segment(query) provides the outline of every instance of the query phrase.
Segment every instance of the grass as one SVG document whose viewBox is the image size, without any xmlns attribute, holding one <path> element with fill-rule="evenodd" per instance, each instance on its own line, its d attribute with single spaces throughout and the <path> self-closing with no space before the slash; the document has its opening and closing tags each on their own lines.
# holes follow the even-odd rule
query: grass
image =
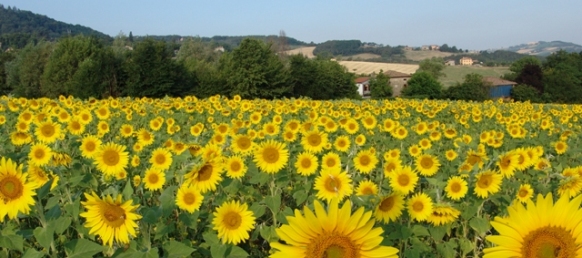
<svg viewBox="0 0 582 258">
<path fill-rule="evenodd" d="M 428 58 L 429 59 L 433 57 L 441 57 L 446 59 L 446 57 L 452 55 L 452 53 L 443 52 L 437 51 L 416 51 L 406 50 L 405 53 L 406 58 L 410 60 L 417 61 L 421 61 Z"/>
<path fill-rule="evenodd" d="M 446 66 L 443 72 L 447 75 L 438 80 L 445 86 L 445 88 L 453 85 L 457 82 L 463 82 L 466 74 L 472 73 L 476 73 L 481 75 L 485 77 L 486 76 L 499 77 L 504 74 L 509 72 L 509 67 L 488 67 L 466 66 Z"/>
</svg>

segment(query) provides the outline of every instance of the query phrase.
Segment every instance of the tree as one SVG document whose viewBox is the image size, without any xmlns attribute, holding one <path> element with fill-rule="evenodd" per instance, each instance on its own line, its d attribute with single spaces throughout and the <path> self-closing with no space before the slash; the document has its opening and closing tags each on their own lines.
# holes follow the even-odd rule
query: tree
<svg viewBox="0 0 582 258">
<path fill-rule="evenodd" d="M 527 101 L 536 102 L 542 102 L 542 98 L 540 96 L 539 91 L 531 86 L 523 84 L 519 84 L 519 85 L 514 86 L 511 91 L 511 96 L 514 100 L 523 102 Z"/>
<path fill-rule="evenodd" d="M 42 41 L 37 44 L 29 44 L 19 51 L 14 60 L 6 64 L 6 91 L 10 91 L 15 95 L 20 97 L 35 98 L 43 97 L 42 92 L 43 82 L 42 77 L 50 55 L 53 52 L 54 44 L 46 41 Z"/>
<path fill-rule="evenodd" d="M 128 37 L 129 42 L 131 43 L 135 42 L 134 41 L 133 35 L 131 30 Z"/>
<path fill-rule="evenodd" d="M 390 84 L 390 78 L 382 71 L 384 70 L 380 70 L 380 73 L 370 80 L 370 90 L 371 98 L 374 99 L 382 99 L 387 98 L 392 96 L 393 92 L 392 88 Z"/>
<path fill-rule="evenodd" d="M 417 97 L 427 98 L 432 99 L 437 99 L 441 97 L 442 89 L 442 84 L 435 79 L 432 75 L 427 72 L 420 71 L 413 74 L 411 78 L 408 82 L 408 86 L 402 90 L 402 96 Z"/>
<path fill-rule="evenodd" d="M 542 69 L 539 65 L 533 64 L 525 64 L 520 72 L 516 77 L 515 80 L 518 84 L 523 84 L 528 85 L 536 89 L 539 94 L 541 94 L 544 92 L 543 83 L 543 73 Z"/>
<path fill-rule="evenodd" d="M 562 50 L 561 50 L 547 57 L 546 61 L 543 65 L 543 78 L 544 92 L 549 94 L 551 101 L 561 103 L 582 103 L 582 76 L 582 55 L 577 53 L 568 53 Z"/>
<path fill-rule="evenodd" d="M 534 56 L 525 56 L 514 62 L 510 65 L 510 71 L 516 74 L 520 74 L 523 70 L 526 65 L 535 65 L 541 67 L 542 63 L 541 63 L 540 59 Z"/>
<path fill-rule="evenodd" d="M 191 93 L 198 97 L 203 98 L 219 94 L 223 94 L 227 91 L 225 78 L 223 77 L 218 68 L 221 52 L 215 52 L 212 44 L 203 42 L 201 38 L 197 37 L 195 38 L 188 38 L 183 41 L 176 56 L 177 61 L 184 66 L 186 70 L 192 77 L 197 79 L 198 86 L 193 88 L 192 89 Z"/>
<path fill-rule="evenodd" d="M 126 85 L 122 94 L 130 96 L 160 98 L 166 96 L 183 96 L 189 94 L 195 86 L 195 79 L 190 77 L 183 65 L 178 63 L 173 60 L 173 51 L 167 47 L 165 42 L 152 40 L 148 38 L 136 44 L 133 51 L 129 52 L 123 67 L 124 71 L 127 75 Z"/>
<path fill-rule="evenodd" d="M 446 75 L 443 71 L 445 67 L 444 61 L 443 58 L 439 57 L 433 57 L 430 59 L 426 59 L 422 60 L 419 64 L 419 69 L 415 72 L 425 72 L 429 73 L 432 77 L 438 80 L 438 78 L 442 77 L 446 77 Z"/>
<path fill-rule="evenodd" d="M 449 99 L 456 100 L 466 100 L 483 101 L 489 99 L 489 93 L 490 85 L 483 81 L 483 76 L 475 73 L 471 73 L 466 75 L 463 83 L 458 83 L 454 86 L 449 87 L 444 93 L 444 96 Z"/>
<path fill-rule="evenodd" d="M 284 65 L 274 52 L 271 51 L 270 46 L 257 39 L 246 38 L 241 43 L 238 48 L 234 49 L 232 53 L 226 53 L 221 60 L 221 69 L 223 76 L 225 76 L 228 89 L 225 94 L 232 96 L 239 95 L 243 98 L 248 99 L 256 98 L 271 99 L 288 96 L 292 93 L 292 88 L 289 82 L 289 75 Z"/>
<path fill-rule="evenodd" d="M 11 61 L 15 58 L 15 54 L 12 52 L 5 52 L 0 49 L 0 95 L 4 95 L 8 93 L 10 90 L 7 86 L 7 82 L 6 81 L 7 77 L 6 68 L 5 64 L 9 63 Z"/>
</svg>

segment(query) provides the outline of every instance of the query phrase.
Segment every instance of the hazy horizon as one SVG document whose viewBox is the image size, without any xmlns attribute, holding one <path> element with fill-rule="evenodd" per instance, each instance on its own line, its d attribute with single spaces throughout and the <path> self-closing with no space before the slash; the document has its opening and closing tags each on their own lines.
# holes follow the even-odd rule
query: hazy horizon
<svg viewBox="0 0 582 258">
<path fill-rule="evenodd" d="M 561 41 L 582 44 L 582 36 L 577 25 L 582 24 L 582 2 L 548 1 L 466 1 L 454 0 L 445 2 L 422 0 L 393 3 L 377 1 L 336 1 L 332 4 L 302 0 L 294 2 L 256 1 L 249 2 L 235 1 L 219 1 L 208 3 L 199 3 L 187 1 L 143 2 L 134 0 L 87 2 L 66 0 L 57 2 L 34 0 L 3 0 L 0 4 L 34 12 L 64 22 L 86 26 L 114 37 L 121 32 L 127 35 L 131 31 L 134 36 L 159 35 L 174 35 L 207 37 L 220 36 L 277 35 L 282 30 L 289 36 L 301 41 L 319 43 L 329 40 L 358 40 L 393 46 L 406 45 L 415 47 L 429 44 L 456 46 L 463 49 L 480 50 L 503 48 L 536 41 Z"/>
</svg>

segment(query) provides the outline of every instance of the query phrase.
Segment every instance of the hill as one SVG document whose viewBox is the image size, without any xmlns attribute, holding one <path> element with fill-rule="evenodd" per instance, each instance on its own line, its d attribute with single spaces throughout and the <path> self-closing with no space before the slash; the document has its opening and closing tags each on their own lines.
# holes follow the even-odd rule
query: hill
<svg viewBox="0 0 582 258">
<path fill-rule="evenodd" d="M 111 37 L 100 32 L 84 26 L 78 25 L 74 25 L 55 20 L 44 15 L 36 14 L 29 11 L 21 10 L 15 7 L 6 7 L 0 4 L 0 39 L 2 49 L 7 49 L 8 47 L 21 48 L 25 46 L 30 41 L 37 41 L 42 39 L 52 41 L 64 36 L 81 34 L 86 35 L 94 35 L 107 41 L 112 41 Z"/>
<path fill-rule="evenodd" d="M 465 76 L 470 73 L 475 73 L 479 74 L 483 76 L 500 77 L 505 74 L 510 72 L 508 67 L 491 67 L 469 66 L 462 66 L 459 65 L 455 66 L 446 66 L 443 71 L 446 76 L 438 79 L 445 87 L 449 87 L 454 85 L 458 82 L 460 83 L 464 81 Z"/>
<path fill-rule="evenodd" d="M 548 56 L 557 51 L 561 49 L 567 52 L 575 52 L 577 53 L 582 51 L 582 46 L 573 43 L 560 41 L 553 41 L 549 42 L 541 41 L 536 42 L 532 42 L 509 47 L 502 50 L 512 51 L 518 53 L 532 55 L 543 57 Z"/>
</svg>

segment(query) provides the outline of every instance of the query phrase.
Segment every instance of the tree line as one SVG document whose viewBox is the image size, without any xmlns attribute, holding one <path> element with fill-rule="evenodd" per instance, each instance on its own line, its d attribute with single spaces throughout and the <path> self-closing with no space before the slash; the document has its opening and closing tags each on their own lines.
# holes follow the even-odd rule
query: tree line
<svg viewBox="0 0 582 258">
<path fill-rule="evenodd" d="M 129 38 L 121 34 L 109 45 L 94 36 L 74 36 L 62 38 L 56 42 L 41 41 L 30 43 L 21 49 L 0 53 L 0 94 L 11 94 L 15 96 L 32 98 L 45 97 L 54 98 L 60 95 L 70 95 L 80 98 L 129 97 L 149 97 L 158 98 L 166 96 L 178 97 L 192 95 L 203 98 L 218 94 L 228 96 L 238 95 L 244 98 L 262 98 L 269 99 L 289 97 L 307 97 L 316 99 L 359 98 L 353 75 L 337 62 L 324 58 L 309 59 L 301 55 L 288 56 L 277 52 L 274 45 L 257 39 L 245 38 L 231 51 L 216 51 L 213 45 L 204 42 L 199 38 L 188 38 L 178 44 L 148 38 L 132 43 Z"/>
</svg>

